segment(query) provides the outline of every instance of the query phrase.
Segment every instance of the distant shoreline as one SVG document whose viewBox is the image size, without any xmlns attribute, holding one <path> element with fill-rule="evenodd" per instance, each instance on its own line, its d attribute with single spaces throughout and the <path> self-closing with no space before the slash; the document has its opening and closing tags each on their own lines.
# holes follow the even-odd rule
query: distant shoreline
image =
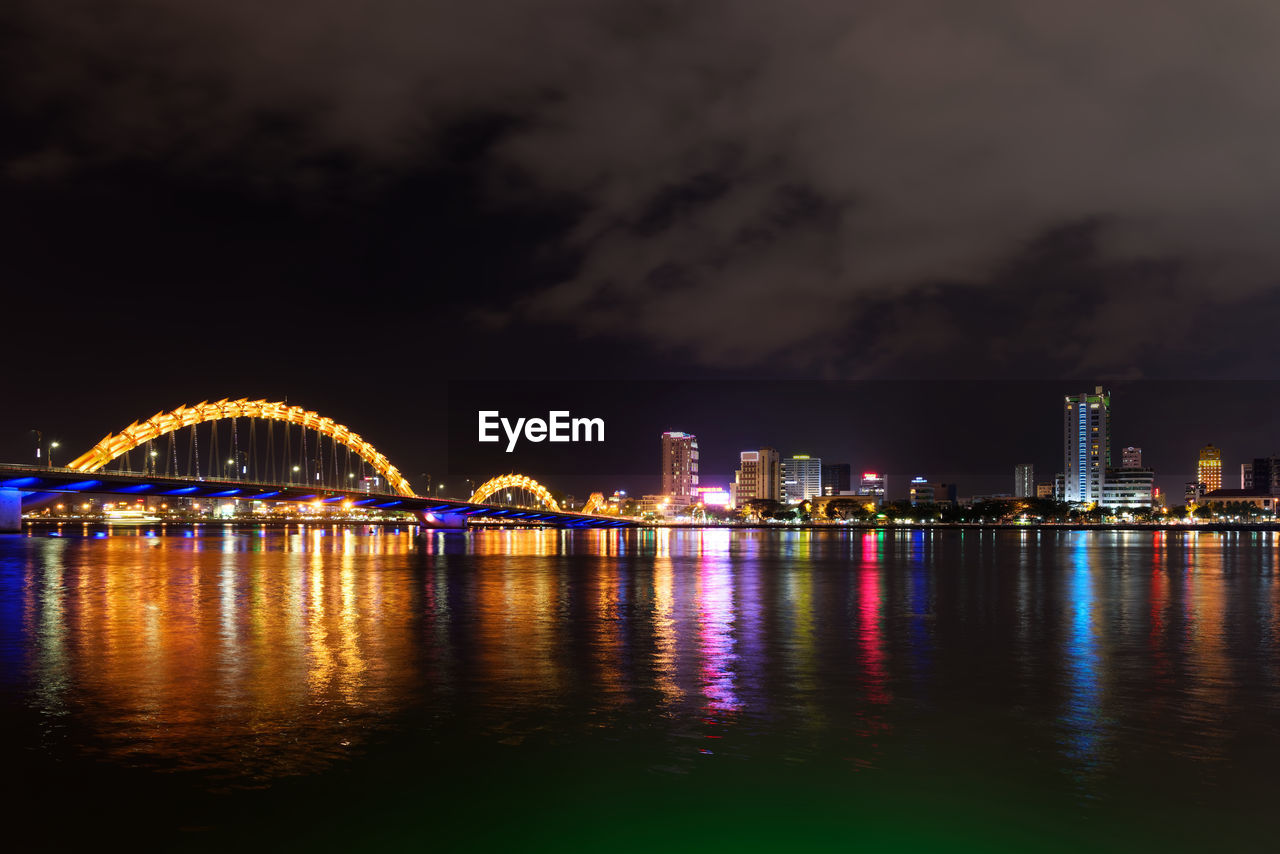
<svg viewBox="0 0 1280 854">
<path fill-rule="evenodd" d="M 1155 523 L 956 523 L 813 523 L 663 523 L 643 522 L 622 530 L 737 530 L 876 531 L 941 530 L 981 531 L 985 530 L 1038 531 L 1170 531 L 1178 532 L 1280 531 L 1280 521 L 1246 523 L 1208 522 L 1196 524 L 1180 523 L 1167 524 Z M 24 529 L 48 529 L 72 527 L 115 531 L 173 529 L 177 530 L 202 529 L 212 530 L 309 528 L 412 527 L 444 531 L 460 529 L 432 529 L 415 519 L 395 520 L 346 520 L 306 521 L 250 520 L 170 521 L 139 523 L 110 523 L 102 521 L 69 519 L 23 519 Z M 545 526 L 484 524 L 472 526 L 465 530 L 538 529 Z"/>
<path fill-rule="evenodd" d="M 1062 523 L 947 523 L 939 522 L 917 523 L 861 523 L 842 524 L 838 523 L 724 524 L 643 523 L 639 527 L 646 528 L 753 529 L 859 530 L 912 530 L 916 529 L 965 530 L 1100 530 L 1131 530 L 1218 531 L 1225 530 L 1280 531 L 1280 521 L 1270 522 L 1235 523 L 1219 522 L 1194 524 L 1184 523 Z"/>
</svg>

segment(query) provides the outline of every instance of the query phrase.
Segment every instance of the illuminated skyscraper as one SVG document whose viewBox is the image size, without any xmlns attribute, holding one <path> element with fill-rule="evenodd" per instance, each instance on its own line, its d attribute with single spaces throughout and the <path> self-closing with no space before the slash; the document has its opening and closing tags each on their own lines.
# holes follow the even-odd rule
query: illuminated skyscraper
<svg viewBox="0 0 1280 854">
<path fill-rule="evenodd" d="M 777 450 L 769 448 L 752 451 L 744 451 L 740 453 L 740 466 L 735 476 L 735 480 L 731 490 L 734 504 L 738 506 L 751 499 L 781 500 L 780 456 Z"/>
<path fill-rule="evenodd" d="M 803 455 L 795 455 L 782 459 L 782 501 L 797 502 L 811 499 L 822 494 L 822 463 L 820 458 Z"/>
<path fill-rule="evenodd" d="M 1022 498 L 1035 496 L 1034 466 L 1029 463 L 1016 465 L 1014 479 L 1014 496 Z"/>
<path fill-rule="evenodd" d="M 1197 480 L 1202 486 L 1203 492 L 1208 493 L 1222 488 L 1222 467 L 1221 450 L 1210 443 L 1200 450 L 1197 471 Z"/>
<path fill-rule="evenodd" d="M 668 496 L 689 497 L 694 495 L 699 482 L 699 454 L 697 440 L 694 435 L 677 431 L 671 431 L 662 433 L 662 494 Z"/>
<path fill-rule="evenodd" d="M 885 498 L 887 476 L 873 472 L 864 472 L 857 488 L 857 495 L 874 497 L 877 502 L 882 502 Z"/>
<path fill-rule="evenodd" d="M 1110 395 L 1097 385 L 1093 394 L 1086 393 L 1066 396 L 1064 403 L 1064 467 L 1062 500 L 1078 504 L 1096 503 L 1102 501 L 1106 470 L 1110 464 Z"/>
</svg>

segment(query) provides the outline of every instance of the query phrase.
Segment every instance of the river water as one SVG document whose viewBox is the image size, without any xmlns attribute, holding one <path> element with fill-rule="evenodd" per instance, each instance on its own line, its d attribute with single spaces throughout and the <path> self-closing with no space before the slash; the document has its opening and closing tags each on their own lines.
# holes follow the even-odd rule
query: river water
<svg viewBox="0 0 1280 854">
<path fill-rule="evenodd" d="M 67 530 L 0 538 L 0 677 L 8 811 L 46 845 L 124 840 L 168 849 L 432 847 L 503 850 L 982 850 L 1271 849 L 1280 787 L 1280 535 L 1265 532 L 641 530 L 432 532 L 314 527 L 288 530 Z"/>
</svg>

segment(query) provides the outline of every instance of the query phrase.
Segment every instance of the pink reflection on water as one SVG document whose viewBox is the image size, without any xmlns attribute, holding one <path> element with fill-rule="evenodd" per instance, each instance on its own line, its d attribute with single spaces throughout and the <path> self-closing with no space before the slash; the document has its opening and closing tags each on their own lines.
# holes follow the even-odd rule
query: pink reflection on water
<svg viewBox="0 0 1280 854">
<path fill-rule="evenodd" d="M 854 734 L 873 750 L 878 747 L 877 738 L 890 729 L 885 712 L 892 699 L 888 686 L 888 659 L 883 631 L 884 599 L 881 574 L 882 568 L 882 532 L 866 532 L 862 541 L 862 563 L 859 568 L 855 586 L 857 625 L 855 639 L 862 699 L 865 705 L 857 715 Z M 872 755 L 859 753 L 850 758 L 855 767 L 868 768 L 874 765 Z"/>
<path fill-rule="evenodd" d="M 858 581 L 858 643 L 863 672 L 863 680 L 869 701 L 878 704 L 887 704 L 891 698 L 887 685 L 887 657 L 884 647 L 881 624 L 882 610 L 882 596 L 880 572 L 878 567 L 863 566 Z"/>
<path fill-rule="evenodd" d="M 1168 684 L 1173 680 L 1172 668 L 1165 642 L 1168 629 L 1168 612 L 1170 599 L 1169 581 L 1165 564 L 1168 557 L 1167 532 L 1157 530 L 1153 535 L 1153 546 L 1151 560 L 1151 579 L 1149 624 L 1149 647 L 1152 658 L 1152 675 L 1159 683 Z"/>
<path fill-rule="evenodd" d="M 735 712 L 742 708 L 735 686 L 736 640 L 734 636 L 735 609 L 732 566 L 727 557 L 727 538 L 723 543 L 705 540 L 701 543 L 696 600 L 698 627 L 698 644 L 701 662 L 700 677 L 702 692 L 707 700 L 706 708 L 710 711 Z M 721 532 L 710 532 L 713 537 Z"/>
</svg>

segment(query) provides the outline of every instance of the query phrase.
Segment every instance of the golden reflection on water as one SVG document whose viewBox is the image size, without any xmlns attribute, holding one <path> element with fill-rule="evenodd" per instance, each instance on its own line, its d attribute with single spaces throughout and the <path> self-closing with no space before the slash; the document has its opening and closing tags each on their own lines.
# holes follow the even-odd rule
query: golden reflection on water
<svg viewBox="0 0 1280 854">
<path fill-rule="evenodd" d="M 654 646 L 653 669 L 656 686 L 661 695 L 663 706 L 669 708 L 683 699 L 684 693 L 676 682 L 678 663 L 677 640 L 677 628 L 675 610 L 674 571 L 669 553 L 660 555 L 655 552 L 653 569 L 654 583 L 654 603 L 652 613 L 652 623 L 655 642 Z M 664 529 L 657 532 L 657 536 L 664 538 L 671 536 L 670 531 Z"/>
<path fill-rule="evenodd" d="M 594 579 L 594 630 L 592 634 L 595 670 L 600 688 L 600 707 L 607 709 L 628 705 L 631 699 L 631 680 L 626 672 L 627 643 L 626 602 L 628 593 L 626 576 L 620 572 L 615 562 L 609 562 L 602 565 L 598 574 Z"/>
<path fill-rule="evenodd" d="M 1201 758 L 1220 755 L 1220 741 L 1227 734 L 1215 724 L 1225 719 L 1230 706 L 1233 677 L 1230 660 L 1225 647 L 1226 580 L 1223 569 L 1223 549 L 1230 546 L 1225 540 L 1228 535 L 1192 537 L 1183 549 L 1183 620 L 1187 628 L 1186 647 L 1186 672 L 1190 678 L 1181 712 L 1184 719 L 1203 734 L 1203 740 L 1187 744 L 1183 749 Z"/>
<path fill-rule="evenodd" d="M 31 650 L 39 703 L 52 713 L 70 701 L 79 723 L 95 726 L 98 740 L 85 748 L 119 758 L 161 760 L 172 767 L 207 767 L 211 756 L 239 756 L 238 774 L 265 777 L 305 771 L 326 763 L 366 738 L 369 731 L 355 721 L 393 696 L 399 679 L 393 669 L 412 662 L 413 642 L 407 618 L 387 619 L 388 613 L 411 614 L 409 585 L 384 586 L 380 571 L 358 571 L 358 558 L 397 553 L 403 544 L 385 536 L 357 537 L 318 530 L 273 538 L 267 547 L 252 534 L 219 539 L 114 537 L 82 543 L 66 542 L 47 550 L 23 604 L 28 623 L 38 627 Z M 74 685 L 74 702 L 63 698 Z"/>
<path fill-rule="evenodd" d="M 813 576 L 810 564 L 809 532 L 800 532 L 801 541 L 788 543 L 788 564 L 782 572 L 782 610 L 786 617 L 786 631 L 782 659 L 795 709 L 799 714 L 807 731 L 822 728 L 824 715 L 818 700 L 819 679 L 815 633 Z"/>
</svg>

